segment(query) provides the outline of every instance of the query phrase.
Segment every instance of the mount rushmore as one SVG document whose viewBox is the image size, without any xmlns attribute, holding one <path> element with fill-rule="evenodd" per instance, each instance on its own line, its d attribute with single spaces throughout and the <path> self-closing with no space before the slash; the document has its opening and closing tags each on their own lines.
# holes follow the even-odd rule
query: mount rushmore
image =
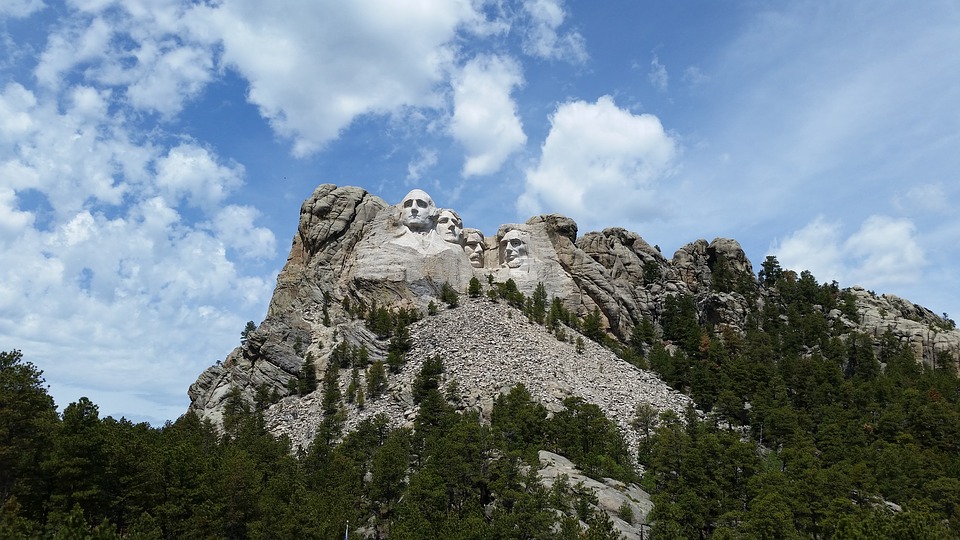
<svg viewBox="0 0 960 540">
<path fill-rule="evenodd" d="M 444 286 L 464 294 L 473 278 L 491 288 L 511 281 L 529 298 L 541 283 L 548 296 L 579 317 L 598 315 L 603 332 L 615 343 L 629 343 L 631 331 L 646 319 L 657 328 L 668 299 L 683 295 L 694 298 L 699 322 L 719 331 L 742 332 L 749 314 L 768 300 L 742 247 L 732 239 L 697 240 L 682 247 L 669 259 L 637 234 L 617 227 L 579 235 L 575 221 L 556 214 L 534 216 L 524 223 L 501 225 L 493 235 L 465 226 L 456 210 L 439 207 L 428 193 L 416 188 L 393 206 L 361 188 L 321 184 L 301 206 L 299 226 L 264 320 L 223 360 L 208 368 L 189 389 L 192 410 L 219 425 L 225 402 L 232 392 L 252 403 L 258 392 L 270 391 L 278 398 L 264 413 L 272 430 L 302 445 L 309 443 L 316 423 L 316 397 L 292 394 L 290 382 L 300 376 L 309 355 L 321 374 L 338 344 L 364 349 L 371 362 L 386 358 L 388 343 L 366 327 L 355 306 L 379 306 L 425 313 L 430 304 L 438 305 Z M 493 398 L 515 383 L 524 383 L 535 397 L 555 408 L 566 395 L 596 403 L 624 427 L 635 404 L 647 401 L 660 409 L 683 409 L 690 399 L 669 389 L 654 374 L 633 367 L 603 347 L 590 343 L 576 370 L 565 367 L 575 355 L 572 344 L 554 339 L 548 331 L 512 313 L 509 306 L 482 298 L 411 325 L 412 350 L 401 373 L 390 376 L 389 391 L 361 411 L 355 406 L 347 414 L 352 419 L 386 411 L 400 424 L 417 412 L 410 398 L 410 382 L 424 359 L 443 353 L 448 382 L 456 380 L 462 406 L 488 410 Z M 877 337 L 889 331 L 913 350 L 917 359 L 932 366 L 936 358 L 960 359 L 960 333 L 929 310 L 899 298 L 854 287 L 844 291 L 855 301 L 856 318 L 834 309 L 825 315 L 830 322 Z"/>
</svg>

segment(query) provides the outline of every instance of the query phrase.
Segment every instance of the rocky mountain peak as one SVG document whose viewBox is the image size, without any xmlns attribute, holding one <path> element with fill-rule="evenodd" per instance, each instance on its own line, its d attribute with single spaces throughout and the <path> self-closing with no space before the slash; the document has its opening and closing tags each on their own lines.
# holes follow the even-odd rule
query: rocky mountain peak
<svg viewBox="0 0 960 540">
<path fill-rule="evenodd" d="M 598 316 L 600 328 L 611 344 L 628 344 L 634 328 L 646 321 L 660 334 L 662 318 L 669 300 L 689 296 L 696 306 L 698 322 L 718 331 L 744 332 L 750 313 L 758 312 L 765 303 L 778 301 L 776 291 L 761 285 L 742 247 L 733 239 L 696 240 L 682 247 L 669 259 L 634 232 L 615 227 L 579 235 L 576 222 L 558 214 L 535 216 L 523 223 L 504 224 L 492 235 L 465 226 L 456 210 L 441 207 L 423 190 L 415 190 L 393 205 L 362 189 L 323 184 L 302 204 L 297 232 L 264 321 L 227 358 L 206 370 L 190 388 L 191 409 L 219 424 L 226 399 L 237 390 L 248 403 L 273 395 L 267 415 L 275 432 L 289 434 L 302 443 L 308 442 L 316 420 L 313 397 L 292 391 L 309 356 L 321 374 L 339 347 L 363 348 L 370 363 L 388 359 L 390 342 L 363 322 L 376 307 L 424 314 L 441 305 L 448 289 L 465 296 L 474 277 L 487 292 L 510 283 L 529 300 L 542 284 L 549 302 L 556 299 L 562 309 L 576 317 Z M 558 395 L 575 395 L 596 404 L 624 426 L 632 405 L 648 396 L 671 395 L 670 400 L 650 401 L 662 409 L 678 406 L 683 402 L 650 372 L 640 371 L 596 344 L 579 355 L 568 341 L 580 335 L 570 328 L 566 342 L 526 319 L 505 300 L 479 299 L 411 325 L 412 348 L 407 354 L 408 364 L 391 376 L 382 403 L 366 403 L 368 410 L 384 410 L 401 423 L 410 419 L 409 384 L 423 359 L 440 354 L 465 406 L 485 411 L 496 395 L 512 382 L 522 382 L 540 400 L 555 407 Z M 853 288 L 842 292 L 851 305 L 823 313 L 829 325 L 870 334 L 878 341 L 888 332 L 914 349 L 916 358 L 930 365 L 960 359 L 960 333 L 936 314 L 905 300 Z M 370 413 L 356 409 L 351 421 Z"/>
</svg>

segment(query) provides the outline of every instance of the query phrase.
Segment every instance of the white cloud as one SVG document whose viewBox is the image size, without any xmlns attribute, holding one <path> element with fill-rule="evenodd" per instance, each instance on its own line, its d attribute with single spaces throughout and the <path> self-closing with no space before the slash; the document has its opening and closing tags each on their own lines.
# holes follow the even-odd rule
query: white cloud
<svg viewBox="0 0 960 540">
<path fill-rule="evenodd" d="M 36 78 L 45 86 L 57 90 L 64 84 L 63 77 L 82 67 L 82 82 L 101 88 L 117 88 L 133 108 L 158 113 L 168 117 L 179 112 L 187 101 L 195 97 L 213 79 L 215 42 L 195 26 L 194 20 L 207 10 L 197 6 L 187 6 L 176 0 L 150 2 L 129 1 L 117 6 L 107 2 L 77 4 L 78 11 L 50 36 L 35 71 Z"/>
<path fill-rule="evenodd" d="M 438 161 L 438 154 L 436 150 L 428 149 L 420 149 L 418 156 L 408 164 L 407 183 L 420 181 L 425 171 L 437 165 Z"/>
<path fill-rule="evenodd" d="M 919 280 L 926 262 L 925 254 L 916 237 L 916 228 L 911 221 L 904 219 L 895 219 L 885 216 L 874 215 L 867 218 L 858 230 L 844 243 L 845 251 L 856 259 L 850 278 L 852 282 L 864 282 L 868 280 L 877 286 L 895 284 L 913 283 Z"/>
<path fill-rule="evenodd" d="M 648 79 L 653 87 L 660 91 L 665 91 L 668 89 L 669 81 L 669 76 L 665 66 L 660 62 L 658 56 L 654 55 L 650 64 L 650 70 L 648 73 Z"/>
<path fill-rule="evenodd" d="M 5 17 L 18 18 L 24 18 L 44 8 L 45 6 L 43 0 L 5 0 L 0 6 L 0 19 Z"/>
<path fill-rule="evenodd" d="M 222 239 L 193 227 L 157 198 L 144 201 L 116 219 L 84 210 L 46 233 L 29 228 L 12 237 L 0 248 L 5 265 L 0 271 L 0 340 L 23 349 L 30 359 L 42 366 L 52 380 L 79 388 L 99 403 L 99 392 L 122 388 L 129 393 L 154 396 L 154 407 L 165 410 L 157 419 L 176 417 L 186 405 L 182 392 L 200 370 L 232 347 L 243 322 L 236 313 L 241 307 L 265 303 L 271 287 L 270 279 L 244 276 L 227 257 Z M 64 399 L 77 399 L 78 393 Z"/>
<path fill-rule="evenodd" d="M 904 193 L 896 195 L 893 202 L 897 209 L 906 212 L 945 214 L 955 212 L 956 206 L 951 199 L 950 194 L 942 182 L 930 182 L 911 186 Z"/>
<path fill-rule="evenodd" d="M 562 60 L 577 64 L 585 62 L 588 58 L 583 37 L 575 30 L 559 36 L 557 30 L 562 24 L 566 16 L 562 0 L 525 0 L 522 7 L 531 21 L 523 40 L 523 49 L 526 54 L 543 59 Z"/>
<path fill-rule="evenodd" d="M 0 142 L 11 144 L 15 143 L 22 136 L 36 129 L 30 113 L 37 103 L 34 94 L 18 83 L 8 83 L 0 95 Z"/>
<path fill-rule="evenodd" d="M 845 285 L 857 284 L 872 288 L 917 283 L 926 264 L 926 257 L 917 237 L 915 225 L 907 219 L 895 219 L 887 216 L 873 215 L 864 220 L 859 229 L 848 237 L 843 239 L 842 224 L 838 221 L 828 221 L 820 216 L 803 228 L 791 234 L 781 244 L 770 247 L 783 267 L 799 271 L 808 270 L 821 281 L 837 280 Z"/>
<path fill-rule="evenodd" d="M 242 256 L 249 258 L 264 258 L 274 256 L 276 249 L 276 240 L 274 234 L 268 229 L 254 226 L 254 222 L 260 214 L 257 209 L 247 206 L 230 205 L 222 209 L 218 214 L 213 226 L 217 237 L 229 248 L 237 250 Z"/>
<path fill-rule="evenodd" d="M 49 36 L 46 49 L 42 53 L 34 74 L 39 82 L 46 87 L 56 89 L 60 87 L 63 74 L 76 66 L 85 62 L 101 60 L 106 57 L 114 31 L 108 23 L 101 18 L 94 18 L 89 21 L 70 21 Z"/>
<path fill-rule="evenodd" d="M 607 225 L 611 223 L 638 222 L 657 211 L 656 183 L 669 173 L 678 151 L 676 142 L 666 133 L 657 117 L 647 114 L 636 115 L 626 110 L 618 108 L 611 97 L 603 96 L 594 103 L 578 101 L 561 104 L 551 118 L 551 129 L 543 145 L 540 160 L 536 167 L 526 172 L 526 188 L 518 203 L 521 213 L 559 212 L 573 217 L 584 227 Z"/>
<path fill-rule="evenodd" d="M 0 100 L 16 120 L 15 140 L 0 148 L 3 170 L 15 173 L 11 181 L 15 188 L 37 188 L 46 195 L 55 211 L 63 215 L 74 215 L 89 197 L 108 204 L 119 204 L 130 186 L 117 179 L 125 167 L 134 165 L 132 160 L 141 153 L 127 141 L 127 134 L 114 123 L 102 123 L 100 118 L 90 117 L 90 106 L 97 100 L 78 87 L 66 93 L 75 96 L 74 105 L 61 115 L 56 103 L 50 101 L 39 102 L 34 94 L 16 83 L 8 86 Z M 16 95 L 17 99 L 8 99 L 12 95 Z"/>
<path fill-rule="evenodd" d="M 454 112 L 450 128 L 452 135 L 467 149 L 467 157 L 462 172 L 463 176 L 487 175 L 498 171 L 508 156 L 522 147 L 527 139 L 517 113 L 517 108 L 511 97 L 511 92 L 523 82 L 520 66 L 510 58 L 497 56 L 480 56 L 469 61 L 453 80 L 454 100 Z"/>
<path fill-rule="evenodd" d="M 792 233 L 780 243 L 772 246 L 771 250 L 784 268 L 794 270 L 798 272 L 808 270 L 821 281 L 839 280 L 845 278 L 846 270 L 843 264 L 843 255 L 841 249 L 841 222 L 826 220 L 823 216 L 819 216 L 803 228 Z"/>
<path fill-rule="evenodd" d="M 404 107 L 441 107 L 443 102 L 437 91 L 453 61 L 454 51 L 451 41 L 460 25 L 478 17 L 467 0 L 426 2 L 411 5 L 390 0 L 368 0 L 361 2 L 276 2 L 268 4 L 252 0 L 223 3 L 206 13 L 224 42 L 224 63 L 236 68 L 249 82 L 248 99 L 282 136 L 294 139 L 294 155 L 303 156 L 316 151 L 333 139 L 359 115 L 391 113 Z"/>
<path fill-rule="evenodd" d="M 108 110 L 111 93 L 109 90 L 98 91 L 97 89 L 83 85 L 79 85 L 72 88 L 70 92 L 70 115 L 86 121 L 96 121 L 100 119 L 106 118 Z"/>
<path fill-rule="evenodd" d="M 34 216 L 29 212 L 24 212 L 19 209 L 16 201 L 15 192 L 11 189 L 4 187 L 0 187 L 0 242 L 15 235 L 27 227 L 33 224 Z M 2 178 L 5 171 L 0 168 L 0 178 Z"/>
<path fill-rule="evenodd" d="M 167 116 L 179 112 L 185 100 L 196 96 L 211 79 L 214 65 L 211 51 L 205 48 L 184 46 L 170 48 L 164 51 L 151 51 L 148 61 L 144 56 L 139 59 L 143 73 L 135 77 L 127 90 L 130 103 L 135 107 L 148 110 L 155 110 Z"/>
<path fill-rule="evenodd" d="M 113 414 L 129 412 L 117 393 L 119 388 L 152 404 L 154 422 L 177 416 L 186 407 L 185 389 L 201 370 L 233 348 L 244 321 L 237 313 L 265 308 L 275 277 L 249 274 L 237 261 L 273 256 L 276 247 L 273 232 L 256 225 L 257 210 L 229 203 L 230 194 L 243 182 L 244 167 L 220 158 L 211 149 L 189 142 L 169 144 L 149 133 L 133 135 L 135 111 L 145 106 L 129 100 L 126 84 L 142 79 L 132 70 L 111 71 L 114 53 L 99 45 L 112 30 L 101 30 L 96 18 L 77 25 L 75 55 L 68 50 L 70 29 L 59 29 L 40 61 L 41 89 L 33 91 L 14 81 L 0 91 L 0 228 L 0 342 L 17 347 L 45 370 L 55 392 L 81 391 L 98 403 L 102 395 L 116 408 L 103 410 Z M 168 81 L 198 79 L 171 63 L 169 72 L 156 75 Z M 60 406 L 80 396 L 55 393 Z M 153 96 L 184 91 L 176 83 Z M 184 60 L 205 67 L 202 56 Z M 150 107 L 176 109 L 175 102 Z M 42 216 L 24 201 L 40 205 Z M 138 4 L 129 1 L 124 9 L 139 9 Z M 141 32 L 132 24 L 127 27 L 131 35 Z M 164 63 L 164 52 L 153 65 Z M 178 80 L 175 70 L 188 74 Z"/>
<path fill-rule="evenodd" d="M 192 205 L 205 208 L 211 208 L 221 203 L 227 194 L 241 184 L 244 171 L 240 164 L 220 165 L 208 150 L 192 144 L 182 144 L 173 148 L 156 162 L 156 186 L 174 203 L 184 198 Z"/>
</svg>

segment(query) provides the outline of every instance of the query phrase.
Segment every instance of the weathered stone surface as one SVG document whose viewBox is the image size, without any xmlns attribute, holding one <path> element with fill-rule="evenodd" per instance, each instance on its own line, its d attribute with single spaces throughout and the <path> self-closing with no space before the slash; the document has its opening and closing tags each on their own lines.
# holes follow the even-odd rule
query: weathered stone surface
<svg viewBox="0 0 960 540">
<path fill-rule="evenodd" d="M 627 484 L 608 478 L 598 481 L 583 474 L 572 462 L 560 455 L 546 451 L 539 451 L 539 458 L 541 467 L 538 473 L 541 483 L 549 489 L 564 475 L 570 486 L 580 485 L 596 494 L 598 503 L 594 508 L 604 511 L 625 540 L 641 540 L 649 537 L 648 516 L 653 507 L 649 494 L 635 484 Z M 620 517 L 620 511 L 625 505 L 631 507 L 633 518 L 629 523 Z"/>
<path fill-rule="evenodd" d="M 660 287 L 661 280 L 676 275 L 659 252 L 644 241 L 640 236 L 620 228 L 609 228 L 600 233 L 588 233 L 571 246 L 564 245 L 566 266 L 589 301 L 583 300 L 584 313 L 589 313 L 596 307 L 600 309 L 611 332 L 622 338 L 628 336 L 631 328 L 645 317 L 654 320 L 662 305 L 664 288 Z"/>
<path fill-rule="evenodd" d="M 879 295 L 857 286 L 849 289 L 856 298 L 857 308 L 860 319 L 859 324 L 844 320 L 848 326 L 872 335 L 878 345 L 881 337 L 888 331 L 911 349 L 918 360 L 931 367 L 937 366 L 937 355 L 943 355 L 953 363 L 954 369 L 960 368 L 960 330 L 951 327 L 940 317 L 928 309 L 893 295 Z M 833 313 L 834 320 L 841 319 L 840 313 Z"/>
</svg>

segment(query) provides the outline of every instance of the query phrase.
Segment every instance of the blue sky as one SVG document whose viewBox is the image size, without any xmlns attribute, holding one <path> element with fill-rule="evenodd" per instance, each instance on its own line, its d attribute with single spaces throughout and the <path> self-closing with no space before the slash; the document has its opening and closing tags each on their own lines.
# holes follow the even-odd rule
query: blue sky
<svg viewBox="0 0 960 540">
<path fill-rule="evenodd" d="M 360 1 L 5 0 L 0 12 L 0 349 L 20 349 L 41 368 L 60 407 L 87 395 L 107 414 L 160 423 L 185 412 L 187 386 L 236 345 L 246 320 L 261 321 L 295 230 L 300 204 L 320 182 L 361 186 L 393 203 L 415 186 L 462 214 L 465 225 L 493 233 L 498 225 L 553 211 L 573 217 L 583 232 L 619 225 L 637 232 L 668 254 L 698 238 L 730 237 L 739 240 L 756 267 L 771 253 L 787 268 L 811 270 L 818 279 L 902 296 L 940 313 L 960 314 L 956 273 L 960 250 L 960 5 L 953 1 L 666 2 L 554 0 Z"/>
</svg>

